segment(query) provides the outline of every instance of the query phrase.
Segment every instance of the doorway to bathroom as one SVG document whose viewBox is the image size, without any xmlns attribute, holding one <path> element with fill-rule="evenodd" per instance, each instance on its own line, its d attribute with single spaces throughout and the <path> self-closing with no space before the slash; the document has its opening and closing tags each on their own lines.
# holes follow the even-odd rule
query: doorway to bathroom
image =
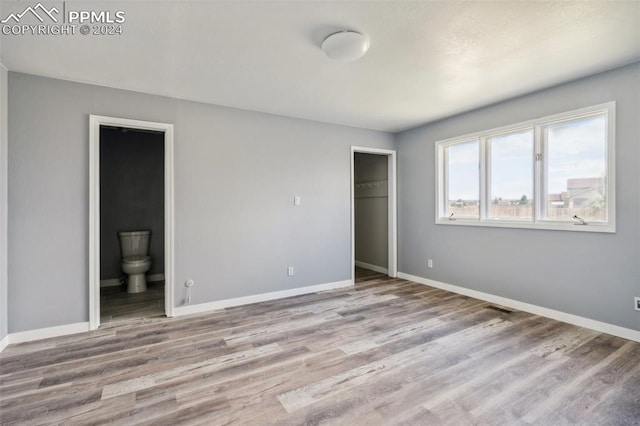
<svg viewBox="0 0 640 426">
<path fill-rule="evenodd" d="M 169 124 L 91 115 L 90 120 L 90 283 L 89 293 L 90 329 L 96 329 L 100 324 L 135 319 L 173 315 L 173 234 L 173 127 Z"/>
<path fill-rule="evenodd" d="M 354 282 L 358 278 L 378 273 L 393 277 L 397 277 L 397 246 L 396 151 L 371 148 L 352 147 L 351 154 L 351 195 L 352 235 L 351 239 L 352 255 L 352 278 Z"/>
</svg>

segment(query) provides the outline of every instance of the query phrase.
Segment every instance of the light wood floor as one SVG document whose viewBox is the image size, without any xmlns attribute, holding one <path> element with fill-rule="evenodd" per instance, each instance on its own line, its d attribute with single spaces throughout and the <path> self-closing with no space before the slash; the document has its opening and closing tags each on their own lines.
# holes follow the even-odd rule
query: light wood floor
<svg viewBox="0 0 640 426">
<path fill-rule="evenodd" d="M 126 292 L 126 287 L 122 286 L 105 287 L 100 289 L 100 320 L 101 324 L 116 321 L 122 321 L 143 318 L 159 317 L 165 315 L 164 306 L 164 281 L 147 282 L 147 290 L 144 292 L 131 294 Z"/>
<path fill-rule="evenodd" d="M 0 420 L 2 424 L 106 424 L 297 425 L 301 424 L 386 425 L 640 425 L 640 344 L 525 313 L 505 310 L 473 299 L 402 280 L 360 271 L 355 289 L 319 293 L 229 309 L 215 313 L 168 319 L 157 318 L 109 324 L 89 333 L 9 346 L 0 356 Z"/>
</svg>

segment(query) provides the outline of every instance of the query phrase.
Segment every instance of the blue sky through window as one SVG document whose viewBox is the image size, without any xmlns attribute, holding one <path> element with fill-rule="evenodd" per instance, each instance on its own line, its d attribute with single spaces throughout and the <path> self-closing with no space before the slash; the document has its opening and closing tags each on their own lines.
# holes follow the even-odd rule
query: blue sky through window
<svg viewBox="0 0 640 426">
<path fill-rule="evenodd" d="M 595 116 L 561 123 L 549 126 L 547 138 L 548 172 L 548 193 L 559 193 L 567 191 L 567 180 L 573 178 L 581 178 L 604 177 L 606 169 L 606 119 L 602 116 Z"/>
<path fill-rule="evenodd" d="M 490 139 L 491 151 L 491 199 L 500 198 L 504 200 L 518 200 L 524 195 L 529 199 L 533 199 L 533 167 L 534 151 L 533 130 L 498 136 Z"/>
<path fill-rule="evenodd" d="M 567 179 L 579 178 L 604 177 L 606 169 L 606 119 L 602 116 L 595 116 L 547 126 L 548 186 L 547 193 L 556 194 L 567 191 Z M 524 195 L 529 199 L 533 199 L 533 130 L 528 130 L 491 138 L 491 199 L 518 200 Z M 449 200 L 479 200 L 479 175 L 480 147 L 478 140 L 448 146 L 448 188 Z"/>
<path fill-rule="evenodd" d="M 479 143 L 477 140 L 453 145 L 448 148 L 448 174 L 449 178 L 448 183 L 448 190 L 449 200 L 479 200 Z"/>
</svg>

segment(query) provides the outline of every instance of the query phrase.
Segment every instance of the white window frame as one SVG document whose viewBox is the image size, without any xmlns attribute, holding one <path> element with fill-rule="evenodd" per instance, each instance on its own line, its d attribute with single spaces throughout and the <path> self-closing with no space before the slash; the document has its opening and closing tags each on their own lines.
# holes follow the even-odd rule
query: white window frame
<svg viewBox="0 0 640 426">
<path fill-rule="evenodd" d="M 615 102 L 613 101 L 567 112 L 479 132 L 435 142 L 436 199 L 435 206 L 435 223 L 444 225 L 496 227 L 591 232 L 615 233 L 615 208 L 616 204 L 615 191 Z M 607 222 L 589 222 L 582 224 L 577 221 L 565 220 L 544 220 L 544 200 L 547 185 L 546 178 L 547 158 L 545 152 L 544 127 L 558 123 L 602 114 L 606 114 L 606 166 Z M 533 167 L 533 219 L 509 219 L 489 217 L 490 175 L 490 156 L 488 138 L 525 130 L 533 130 L 534 143 L 532 155 Z M 480 159 L 479 170 L 480 218 L 450 218 L 446 216 L 447 206 L 447 186 L 446 177 L 447 171 L 446 148 L 455 144 L 479 140 L 480 148 Z"/>
</svg>

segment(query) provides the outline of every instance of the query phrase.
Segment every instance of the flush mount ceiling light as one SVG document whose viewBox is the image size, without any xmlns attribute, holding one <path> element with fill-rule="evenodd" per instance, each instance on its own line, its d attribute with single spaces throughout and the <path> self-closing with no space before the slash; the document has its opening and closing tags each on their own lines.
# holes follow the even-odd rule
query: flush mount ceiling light
<svg viewBox="0 0 640 426">
<path fill-rule="evenodd" d="M 366 36 L 358 32 L 345 30 L 331 34 L 322 42 L 322 49 L 328 58 L 344 62 L 348 62 L 356 60 L 362 57 L 367 51 L 369 47 L 369 41 Z"/>
</svg>

